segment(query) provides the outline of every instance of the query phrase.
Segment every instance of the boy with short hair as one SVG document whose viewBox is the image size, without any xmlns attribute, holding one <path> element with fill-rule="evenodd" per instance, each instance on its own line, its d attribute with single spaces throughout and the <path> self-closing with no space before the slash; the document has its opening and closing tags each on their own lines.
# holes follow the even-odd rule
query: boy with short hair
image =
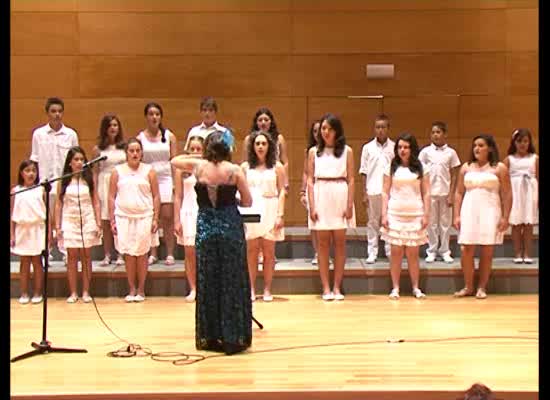
<svg viewBox="0 0 550 400">
<path fill-rule="evenodd" d="M 371 264 L 376 261 L 378 254 L 378 243 L 380 231 L 382 204 L 382 197 L 383 177 L 384 171 L 391 163 L 394 157 L 394 152 L 395 142 L 388 138 L 390 124 L 388 115 L 381 114 L 376 117 L 374 125 L 375 134 L 375 138 L 364 145 L 362 149 L 361 160 L 359 172 L 363 177 L 363 185 L 364 191 L 363 198 L 363 202 L 366 203 L 368 223 L 367 224 L 368 254 L 366 262 Z M 390 253 L 390 245 L 385 242 L 385 254 L 389 259 Z"/>
<path fill-rule="evenodd" d="M 78 146 L 78 136 L 75 130 L 63 124 L 64 104 L 63 100 L 57 97 L 51 97 L 46 100 L 45 110 L 48 117 L 48 123 L 33 130 L 30 159 L 38 163 L 39 180 L 41 181 L 62 176 L 65 160 L 68 152 L 71 147 Z M 49 202 L 50 222 L 54 217 L 53 213 L 55 202 L 56 192 L 58 185 L 52 182 Z"/>
<path fill-rule="evenodd" d="M 452 209 L 458 171 L 461 164 L 456 151 L 447 145 L 447 125 L 441 121 L 434 121 L 432 125 L 430 137 L 431 144 L 422 149 L 419 155 L 419 160 L 430 169 L 430 192 L 431 200 L 430 221 L 427 229 L 429 239 L 426 262 L 430 263 L 435 261 L 437 255 L 441 256 L 445 262 L 450 263 L 454 262 L 449 247 L 450 228 L 452 224 Z"/>
<path fill-rule="evenodd" d="M 213 97 L 205 97 L 201 99 L 200 106 L 200 112 L 202 123 L 193 127 L 189 130 L 184 148 L 187 148 L 188 141 L 192 137 L 197 136 L 205 139 L 212 133 L 225 130 L 226 129 L 217 122 L 217 115 L 218 107 L 217 103 Z"/>
</svg>

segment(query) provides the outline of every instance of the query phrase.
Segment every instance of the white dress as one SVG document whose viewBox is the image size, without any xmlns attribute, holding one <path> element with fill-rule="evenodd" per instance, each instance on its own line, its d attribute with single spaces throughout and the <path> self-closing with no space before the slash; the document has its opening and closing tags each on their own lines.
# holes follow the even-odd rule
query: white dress
<svg viewBox="0 0 550 400">
<path fill-rule="evenodd" d="M 170 160 L 170 131 L 166 128 L 165 135 L 166 142 L 164 144 L 159 137 L 156 141 L 150 141 L 147 137 L 144 131 L 142 131 L 138 134 L 138 138 L 141 142 L 143 146 L 143 157 L 142 162 L 150 164 L 156 172 L 160 195 L 161 203 L 173 203 L 173 183 L 172 170 Z"/>
<path fill-rule="evenodd" d="M 107 156 L 106 160 L 99 163 L 98 183 L 97 181 L 98 189 L 98 193 L 101 211 L 101 220 L 109 220 L 108 200 L 109 186 L 111 174 L 115 166 L 124 163 L 126 160 L 126 152 L 122 149 L 117 149 L 115 145 L 110 145 L 105 149 L 100 151 L 100 156 Z"/>
<path fill-rule="evenodd" d="M 182 226 L 183 237 L 177 237 L 177 244 L 185 246 L 194 246 L 195 244 L 196 229 L 198 210 L 197 196 L 195 190 L 196 178 L 194 174 L 183 178 L 183 196 L 182 205 L 180 211 L 180 219 Z"/>
<path fill-rule="evenodd" d="M 338 230 L 356 227 L 355 207 L 353 206 L 351 219 L 346 219 L 344 215 L 347 208 L 348 195 L 347 172 L 347 145 L 346 148 L 339 158 L 334 156 L 334 149 L 325 147 L 324 151 L 320 156 L 315 153 L 314 167 L 314 180 L 313 193 L 315 208 L 318 215 L 318 220 L 313 222 L 308 215 L 308 228 L 311 230 Z"/>
<path fill-rule="evenodd" d="M 387 216 L 389 229 L 382 227 L 380 228 L 382 240 L 393 245 L 414 247 L 419 246 L 428 242 L 427 230 L 422 228 L 422 219 L 424 215 L 423 199 L 421 190 L 422 180 L 416 172 L 412 172 L 408 167 L 399 166 L 391 178 L 391 183 L 390 194 L 388 203 Z M 390 165 L 388 165 L 384 175 L 390 176 Z M 423 167 L 423 174 L 428 176 L 429 172 L 427 167 Z"/>
<path fill-rule="evenodd" d="M 460 231 L 458 239 L 458 244 L 486 245 L 503 244 L 504 232 L 499 232 L 497 227 L 501 217 L 500 183 L 494 167 L 487 164 L 480 168 L 471 167 L 472 169 L 465 173 L 464 180 L 465 191 L 460 213 Z"/>
<path fill-rule="evenodd" d="M 517 157 L 513 155 L 508 156 L 510 164 L 509 172 L 511 179 L 511 185 L 513 197 L 513 201 L 509 221 L 510 225 L 529 224 L 534 225 L 538 224 L 538 182 L 536 178 L 536 154 L 531 154 L 525 157 Z"/>
<path fill-rule="evenodd" d="M 44 248 L 46 231 L 45 226 L 46 209 L 43 197 L 44 191 L 42 186 L 16 195 L 15 194 L 13 211 L 11 220 L 15 223 L 15 246 L 11 248 L 11 253 L 21 256 L 33 256 L 40 255 Z M 24 189 L 24 186 L 15 186 L 15 192 Z"/>
<path fill-rule="evenodd" d="M 158 230 L 155 234 L 151 233 L 154 212 L 152 191 L 148 176 L 152 166 L 141 162 L 137 170 L 131 169 L 126 163 L 115 167 L 118 175 L 117 192 L 115 200 L 115 220 L 117 232 L 115 239 L 115 247 L 120 254 L 127 254 L 133 256 L 141 256 L 147 254 L 151 247 L 159 246 Z"/>
<path fill-rule="evenodd" d="M 278 209 L 278 198 L 277 177 L 275 168 L 266 169 L 248 168 L 246 174 L 247 182 L 250 189 L 254 209 L 259 210 L 261 218 L 259 223 L 245 223 L 245 234 L 246 240 L 252 240 L 258 238 L 263 238 L 273 241 L 283 241 L 285 236 L 283 228 L 276 230 L 274 229 L 277 217 Z"/>
<path fill-rule="evenodd" d="M 88 248 L 102 244 L 101 237 L 97 227 L 91 195 L 88 185 L 84 179 L 78 179 L 73 177 L 66 189 L 65 193 L 62 199 L 61 224 L 61 229 L 63 233 L 63 238 L 61 242 L 61 247 L 65 249 L 72 248 Z"/>
</svg>

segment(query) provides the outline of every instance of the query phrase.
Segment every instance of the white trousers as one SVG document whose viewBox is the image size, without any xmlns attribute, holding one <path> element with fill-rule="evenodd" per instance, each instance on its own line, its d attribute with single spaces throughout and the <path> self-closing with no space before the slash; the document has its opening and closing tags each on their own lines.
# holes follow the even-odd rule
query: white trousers
<svg viewBox="0 0 550 400">
<path fill-rule="evenodd" d="M 378 255 L 378 244 L 380 233 L 381 220 L 382 202 L 382 195 L 368 195 L 368 205 L 367 209 L 368 217 L 367 229 L 368 251 L 368 256 L 374 255 L 376 258 Z M 385 242 L 385 255 L 389 258 L 391 250 L 390 249 L 390 244 Z"/>
<path fill-rule="evenodd" d="M 448 207 L 447 202 L 447 196 L 431 196 L 430 221 L 427 229 L 429 241 L 427 251 L 426 250 L 427 255 L 435 255 L 439 253 L 439 256 L 450 255 L 449 245 L 450 229 L 452 222 L 452 207 Z M 480 205 L 481 208 L 484 205 Z"/>
</svg>

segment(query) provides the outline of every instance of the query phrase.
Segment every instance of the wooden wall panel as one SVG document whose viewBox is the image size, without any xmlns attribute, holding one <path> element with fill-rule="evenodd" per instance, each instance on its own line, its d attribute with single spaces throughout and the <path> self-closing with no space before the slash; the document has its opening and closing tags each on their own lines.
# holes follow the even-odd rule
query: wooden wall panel
<svg viewBox="0 0 550 400">
<path fill-rule="evenodd" d="M 296 13 L 294 18 L 293 31 L 294 53 L 299 54 L 399 53 L 462 52 L 481 52 L 502 51 L 506 50 L 506 15 L 504 10 L 484 10 L 464 11 L 460 10 L 449 13 L 448 11 L 370 12 Z M 446 27 L 444 36 L 438 27 Z M 338 29 L 327 29 L 327 27 L 338 27 Z"/>
<path fill-rule="evenodd" d="M 506 10 L 506 14 L 507 18 L 506 23 L 506 38 L 508 51 L 538 51 L 539 46 L 538 41 L 539 35 L 538 8 L 531 8 L 529 9 L 512 9 Z"/>
<path fill-rule="evenodd" d="M 77 13 L 19 13 L 17 14 L 12 14 L 11 23 L 11 54 L 16 55 L 72 55 L 78 51 L 78 38 Z"/>
<path fill-rule="evenodd" d="M 504 94 L 505 88 L 503 84 L 506 76 L 506 53 L 439 54 L 430 55 L 355 55 L 323 56 L 296 56 L 292 58 L 292 93 L 296 96 L 321 96 L 382 95 L 403 96 L 461 94 Z M 365 66 L 370 63 L 395 64 L 395 78 L 386 80 L 366 79 Z"/>
<path fill-rule="evenodd" d="M 538 142 L 539 132 L 539 96 L 512 96 L 508 98 L 509 116 L 509 129 L 508 133 L 510 137 L 516 128 L 524 127 L 530 130 L 534 138 L 535 146 Z"/>
<path fill-rule="evenodd" d="M 511 95 L 520 95 L 539 94 L 539 53 L 525 52 L 507 53 L 507 70 L 506 77 L 507 93 Z"/>
<path fill-rule="evenodd" d="M 293 0 L 292 7 L 293 11 L 309 11 L 313 12 L 322 11 L 326 12 L 341 11 L 364 11 L 371 10 L 375 11 L 384 10 L 397 10 L 401 11 L 410 10 L 445 10 L 468 9 L 502 9 L 507 8 L 507 0 L 448 0 L 444 1 L 438 0 L 424 0 L 420 1 L 400 0 L 371 0 L 367 1 L 361 0 L 341 0 L 337 1 L 325 0 Z M 529 3 L 532 7 L 536 7 L 536 1 L 528 0 L 523 3 Z"/>
<path fill-rule="evenodd" d="M 269 54 L 287 54 L 290 50 L 291 15 L 287 14 L 273 13 L 269 14 L 251 13 L 244 14 L 224 13 L 209 14 L 205 13 L 163 13 L 148 14 L 140 13 L 80 13 L 79 17 L 80 31 L 80 54 L 123 55 L 160 55 L 164 58 L 168 55 L 197 54 L 252 54 L 256 55 Z"/>
<path fill-rule="evenodd" d="M 12 99 L 10 104 L 11 112 L 10 122 L 11 126 L 10 138 L 11 142 L 18 141 L 22 141 L 27 142 L 30 150 L 32 135 L 32 130 L 37 127 L 47 123 L 47 118 L 45 110 L 46 97 L 43 99 Z M 66 104 L 66 108 L 71 106 Z"/>
<path fill-rule="evenodd" d="M 66 101 L 65 121 L 79 132 L 81 144 L 88 154 L 95 144 L 100 120 L 105 112 L 116 112 L 121 117 L 127 138 L 144 128 L 143 106 L 154 99 L 164 107 L 164 124 L 175 132 L 181 146 L 190 127 L 200 122 L 198 104 L 202 96 L 213 95 L 219 103 L 218 122 L 234 128 L 240 147 L 233 160 L 240 161 L 243 141 L 257 107 L 269 106 L 288 143 L 291 190 L 287 205 L 287 225 L 305 226 L 307 219 L 298 197 L 308 130 L 311 121 L 329 111 L 342 117 L 348 143 L 354 149 L 355 169 L 359 169 L 361 146 L 373 137 L 373 117 L 383 111 L 391 117 L 391 137 L 406 129 L 415 132 L 421 144 L 427 144 L 429 125 L 435 118 L 449 123 L 449 141 L 464 162 L 469 156 L 472 135 L 484 131 L 493 133 L 504 155 L 513 129 L 522 126 L 530 128 L 538 143 L 538 2 L 533 0 L 371 0 L 277 0 L 185 0 L 111 0 L 75 1 L 10 0 L 12 8 L 11 104 L 13 109 L 11 130 L 12 182 L 18 162 L 29 154 L 32 128 L 47 122 L 43 107 L 48 96 L 60 96 Z M 367 80 L 364 66 L 369 63 L 394 63 L 396 75 L 392 80 Z M 361 201 L 362 179 L 356 170 L 356 207 L 358 226 L 365 226 L 365 211 Z M 384 99 L 351 99 L 347 96 L 383 95 Z"/>
<path fill-rule="evenodd" d="M 46 98 L 51 96 L 70 97 L 76 97 L 78 94 L 78 59 L 73 56 L 31 56 L 11 56 L 11 78 L 10 85 L 12 98 Z"/>
<path fill-rule="evenodd" d="M 345 97 L 338 98 L 336 97 L 313 97 L 309 99 L 308 106 L 309 125 L 315 120 L 320 118 L 325 114 L 330 112 L 338 116 L 342 121 L 346 138 L 348 140 L 356 139 L 366 143 L 373 135 L 373 128 L 374 118 L 383 111 L 381 99 L 349 99 Z"/>
<path fill-rule="evenodd" d="M 423 96 L 421 97 L 414 97 L 398 98 L 392 97 L 384 98 L 383 105 L 384 113 L 390 117 L 390 137 L 395 140 L 398 135 L 404 132 L 408 132 L 414 134 L 420 146 L 428 145 L 430 141 L 431 123 L 436 120 L 447 122 L 449 142 L 460 136 L 458 116 L 459 96 Z"/>
<path fill-rule="evenodd" d="M 147 13 L 164 12 L 210 12 L 214 13 L 223 12 L 254 12 L 258 11 L 267 12 L 288 12 L 290 9 L 291 0 L 278 0 L 274 1 L 256 0 L 246 0 L 244 1 L 236 0 L 158 0 L 153 2 L 149 0 L 96 0 L 92 1 L 81 1 L 77 2 L 77 7 L 80 12 L 143 12 Z"/>
<path fill-rule="evenodd" d="M 507 100 L 505 96 L 460 96 L 460 114 L 461 136 L 467 143 L 471 143 L 472 138 L 481 133 L 487 133 L 493 135 L 498 146 L 502 157 L 506 150 L 508 145 L 510 134 Z M 463 149 L 468 149 L 468 147 L 463 147 Z"/>
<path fill-rule="evenodd" d="M 10 0 L 10 9 L 12 13 L 19 12 L 70 12 L 77 11 L 78 0 L 57 0 L 53 1 L 35 0 Z"/>
<path fill-rule="evenodd" d="M 184 56 L 162 57 L 141 56 L 115 57 L 103 57 L 81 56 L 80 61 L 80 69 L 79 74 L 81 97 L 197 97 L 208 95 L 234 97 L 289 96 L 291 90 L 289 57 L 285 56 Z"/>
</svg>

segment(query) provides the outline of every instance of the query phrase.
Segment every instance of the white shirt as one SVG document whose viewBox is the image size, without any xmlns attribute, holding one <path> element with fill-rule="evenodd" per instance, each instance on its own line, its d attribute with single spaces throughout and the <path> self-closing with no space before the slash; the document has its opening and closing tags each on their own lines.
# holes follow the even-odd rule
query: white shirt
<svg viewBox="0 0 550 400">
<path fill-rule="evenodd" d="M 449 194 L 451 181 L 451 169 L 461 165 L 459 158 L 455 150 L 446 144 L 440 147 L 439 147 L 432 143 L 432 144 L 422 149 L 419 155 L 419 159 L 424 165 L 430 169 L 430 191 L 432 196 L 446 196 Z"/>
<path fill-rule="evenodd" d="M 194 136 L 198 136 L 205 139 L 211 134 L 217 131 L 222 131 L 226 128 L 216 122 L 208 127 L 203 122 L 198 125 L 191 128 L 188 133 L 187 138 L 185 145 L 186 149 L 190 138 Z"/>
<path fill-rule="evenodd" d="M 38 163 L 39 167 L 39 177 L 41 181 L 61 176 L 66 157 L 68 152 L 71 147 L 78 146 L 78 137 L 76 131 L 64 125 L 56 132 L 48 123 L 34 130 L 32 138 L 32 146 L 30 159 Z M 56 193 L 57 183 L 52 183 L 52 193 Z"/>
<path fill-rule="evenodd" d="M 380 195 L 382 192 L 384 171 L 387 169 L 394 157 L 394 152 L 395 142 L 388 138 L 384 144 L 380 144 L 376 138 L 365 144 L 362 149 L 360 169 L 358 173 L 366 175 L 366 187 L 367 195 Z"/>
</svg>

